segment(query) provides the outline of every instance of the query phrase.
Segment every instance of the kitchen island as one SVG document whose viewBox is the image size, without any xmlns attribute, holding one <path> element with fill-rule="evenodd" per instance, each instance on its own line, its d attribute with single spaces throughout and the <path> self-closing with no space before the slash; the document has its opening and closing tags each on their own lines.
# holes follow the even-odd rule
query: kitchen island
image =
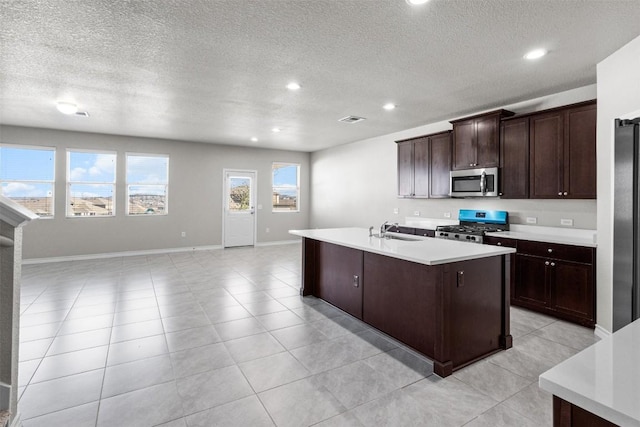
<svg viewBox="0 0 640 427">
<path fill-rule="evenodd" d="M 441 377 L 500 350 L 510 348 L 512 343 L 509 327 L 510 256 L 516 251 L 510 248 L 415 236 L 399 236 L 394 234 L 386 238 L 371 236 L 366 228 L 337 228 L 335 229 L 293 230 L 289 233 L 303 237 L 302 251 L 303 273 L 301 295 L 313 295 L 324 300 L 416 350 L 434 361 L 434 372 Z"/>
<path fill-rule="evenodd" d="M 640 351 L 640 319 L 619 330 L 545 372 L 539 378 L 539 387 L 553 395 L 554 426 L 562 427 L 581 426 L 618 426 L 640 427 Z"/>
</svg>

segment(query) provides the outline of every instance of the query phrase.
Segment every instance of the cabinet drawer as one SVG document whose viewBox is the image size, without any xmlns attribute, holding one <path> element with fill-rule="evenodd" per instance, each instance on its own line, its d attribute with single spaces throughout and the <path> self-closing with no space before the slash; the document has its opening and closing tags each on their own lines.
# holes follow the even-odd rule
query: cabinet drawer
<svg viewBox="0 0 640 427">
<path fill-rule="evenodd" d="M 517 240 L 515 239 L 507 239 L 498 237 L 488 236 L 484 236 L 483 239 L 483 243 L 486 244 L 500 246 L 515 248 L 517 248 Z"/>
<path fill-rule="evenodd" d="M 519 240 L 517 247 L 518 253 L 543 257 L 552 258 L 571 261 L 589 264 L 593 264 L 594 260 L 594 251 L 592 248 L 579 246 L 550 243 L 528 241 L 524 240 Z"/>
</svg>

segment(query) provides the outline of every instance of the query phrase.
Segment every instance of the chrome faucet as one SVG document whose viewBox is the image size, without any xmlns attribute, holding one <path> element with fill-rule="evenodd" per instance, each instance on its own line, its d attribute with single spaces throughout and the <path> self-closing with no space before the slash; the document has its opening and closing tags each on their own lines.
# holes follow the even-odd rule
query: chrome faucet
<svg viewBox="0 0 640 427">
<path fill-rule="evenodd" d="M 384 237 L 389 230 L 390 229 L 395 226 L 396 228 L 398 225 L 398 223 L 389 224 L 389 223 L 390 222 L 386 221 L 381 225 L 380 230 L 380 237 Z"/>
</svg>

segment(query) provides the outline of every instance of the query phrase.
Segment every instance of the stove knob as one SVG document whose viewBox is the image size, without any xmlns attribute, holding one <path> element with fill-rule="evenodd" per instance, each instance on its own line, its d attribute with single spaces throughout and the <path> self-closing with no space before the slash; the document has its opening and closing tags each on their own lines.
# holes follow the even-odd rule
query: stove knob
<svg viewBox="0 0 640 427">
<path fill-rule="evenodd" d="M 477 240 L 476 236 L 472 236 L 471 235 L 470 240 L 475 241 Z"/>
<path fill-rule="evenodd" d="M 459 239 L 460 238 L 459 234 L 456 234 L 454 237 L 454 238 Z"/>
<path fill-rule="evenodd" d="M 470 236 L 466 236 L 467 241 L 468 240 L 471 240 L 473 238 Z"/>
</svg>

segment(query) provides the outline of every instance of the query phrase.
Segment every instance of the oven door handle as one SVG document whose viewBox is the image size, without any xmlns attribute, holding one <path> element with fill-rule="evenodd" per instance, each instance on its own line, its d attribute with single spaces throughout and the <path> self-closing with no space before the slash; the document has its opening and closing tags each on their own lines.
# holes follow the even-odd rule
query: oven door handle
<svg viewBox="0 0 640 427">
<path fill-rule="evenodd" d="M 481 175 L 480 184 L 480 191 L 482 195 L 485 195 L 486 193 L 486 173 L 484 170 Z"/>
</svg>

